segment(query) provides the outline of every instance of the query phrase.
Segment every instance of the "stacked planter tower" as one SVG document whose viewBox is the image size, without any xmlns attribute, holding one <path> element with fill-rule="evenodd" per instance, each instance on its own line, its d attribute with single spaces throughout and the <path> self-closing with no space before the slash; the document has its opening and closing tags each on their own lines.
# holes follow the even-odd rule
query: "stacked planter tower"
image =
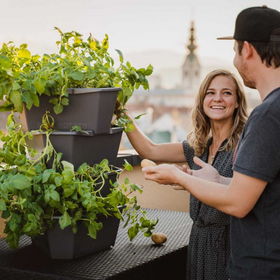
<svg viewBox="0 0 280 280">
<path fill-rule="evenodd" d="M 101 42 L 90 35 L 85 41 L 82 34 L 75 31 L 63 32 L 56 26 L 55 29 L 61 38 L 55 43 L 59 50 L 56 54 L 31 55 L 27 44 L 22 44 L 18 47 L 14 46 L 11 41 L 0 48 L 0 64 L 1 80 L 0 87 L 1 111 L 12 111 L 7 120 L 7 136 L 0 132 L 4 147 L 0 147 L 0 161 L 6 165 L 0 166 L 0 210 L 2 218 L 6 219 L 5 224 L 6 241 L 12 249 L 17 249 L 20 237 L 26 235 L 32 238 L 34 244 L 43 249 L 52 259 L 70 259 L 107 249 L 114 245 L 120 220 L 125 219 L 125 226 L 128 226 L 128 236 L 132 241 L 139 231 L 147 237 L 151 236 L 157 220 L 149 220 L 137 202 L 137 197 L 130 195 L 134 192 L 142 192 L 141 187 L 125 178 L 124 182 L 119 183 L 119 175 L 125 170 L 132 170 L 131 165 L 125 161 L 121 169 L 116 166 L 118 152 L 122 134 L 124 129 L 128 132 L 133 130 L 133 122 L 125 113 L 125 105 L 135 90 L 142 86 L 146 91 L 150 88 L 146 77 L 151 75 L 153 71 L 152 65 L 137 69 L 124 59 L 122 52 L 118 49 L 119 64 L 115 66 L 115 62 L 108 52 L 109 38 L 107 33 Z M 16 123 L 15 113 L 20 114 L 20 123 Z"/>
<path fill-rule="evenodd" d="M 100 163 L 103 159 L 107 159 L 114 168 L 119 169 L 115 166 L 123 129 L 122 127 L 111 127 L 111 124 L 118 92 L 122 89 L 118 88 L 103 88 L 99 89 L 67 89 L 71 106 L 67 106 L 61 114 L 51 114 L 54 119 L 54 124 L 53 131 L 49 137 L 55 150 L 62 153 L 62 159 L 72 163 L 76 170 L 81 164 L 86 163 L 91 166 Z M 107 249 L 114 245 L 120 220 L 113 216 L 108 218 L 101 215 L 99 221 L 104 225 L 98 236 L 98 241 L 87 236 L 87 228 L 81 223 L 78 233 L 74 234 L 71 227 L 67 227 L 63 232 L 57 222 L 53 230 L 48 230 L 43 236 L 39 236 L 33 239 L 33 243 L 43 250 L 53 259 L 70 259 L 79 257 L 102 250 Z M 30 110 L 24 108 L 24 112 L 20 115 L 24 130 L 31 131 L 39 129 L 42 122 L 42 117 L 47 111 L 52 112 L 52 104 L 48 103 L 48 96 L 42 96 L 40 103 L 40 108 L 34 107 Z M 29 142 L 29 146 L 38 151 L 42 151 L 46 144 L 46 137 L 43 132 L 34 135 L 33 140 Z M 116 173 L 110 172 L 107 180 L 101 191 L 101 195 L 105 197 L 110 191 L 111 183 L 116 182 Z M 83 131 L 71 131 L 71 128 L 77 125 L 81 127 Z M 51 168 L 51 163 L 48 163 L 48 167 Z"/>
</svg>

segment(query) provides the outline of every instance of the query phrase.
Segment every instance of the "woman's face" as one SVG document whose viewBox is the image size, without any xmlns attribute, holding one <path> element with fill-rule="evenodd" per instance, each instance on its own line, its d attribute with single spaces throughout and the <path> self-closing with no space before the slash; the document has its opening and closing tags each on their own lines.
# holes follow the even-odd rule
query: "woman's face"
<svg viewBox="0 0 280 280">
<path fill-rule="evenodd" d="M 232 120 L 235 109 L 238 107 L 236 90 L 236 86 L 233 80 L 225 76 L 221 75 L 215 77 L 210 84 L 207 90 L 206 95 L 203 102 L 203 109 L 205 113 L 211 120 L 220 121 Z"/>
</svg>

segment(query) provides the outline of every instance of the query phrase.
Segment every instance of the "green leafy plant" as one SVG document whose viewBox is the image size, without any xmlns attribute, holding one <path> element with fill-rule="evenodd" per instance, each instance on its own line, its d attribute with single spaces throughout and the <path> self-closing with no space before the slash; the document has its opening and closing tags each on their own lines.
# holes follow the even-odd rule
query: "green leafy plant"
<svg viewBox="0 0 280 280">
<path fill-rule="evenodd" d="M 75 171 L 71 162 L 61 161 L 62 154 L 55 151 L 49 139 L 52 125 L 52 119 L 47 113 L 44 117 L 40 131 L 46 134 L 47 141 L 43 153 L 39 154 L 33 149 L 28 148 L 27 139 L 32 140 L 34 132 L 23 132 L 20 123 L 15 123 L 14 114 L 10 114 L 7 121 L 7 133 L 0 132 L 1 139 L 3 146 L 0 150 L 0 162 L 4 163 L 0 167 L 0 211 L 2 211 L 2 218 L 7 219 L 4 231 L 7 235 L 6 240 L 10 248 L 18 248 L 19 238 L 23 235 L 34 237 L 44 233 L 48 228 L 52 228 L 54 221 L 54 216 L 60 216 L 59 221 L 61 230 L 70 225 L 75 233 L 77 229 L 77 222 L 82 221 L 88 229 L 88 234 L 93 238 L 98 238 L 98 232 L 102 227 L 102 223 L 97 223 L 97 216 L 101 214 L 106 216 L 113 215 L 118 218 L 125 220 L 125 224 L 128 228 L 128 235 L 131 241 L 141 230 L 146 237 L 150 237 L 158 221 L 147 219 L 145 211 L 138 205 L 136 196 L 131 196 L 135 191 L 142 192 L 141 187 L 125 178 L 124 183 L 119 183 L 119 176 L 125 170 L 132 170 L 132 166 L 126 162 L 123 169 L 117 170 L 110 166 L 106 159 L 93 166 L 84 163 Z M 101 192 L 110 172 L 115 172 L 118 179 L 114 182 L 110 181 L 111 189 L 109 194 L 103 198 Z M 47 168 L 47 163 L 52 159 L 52 168 Z M 120 206 L 124 207 L 122 213 L 118 210 Z"/>
<path fill-rule="evenodd" d="M 120 88 L 118 95 L 118 99 L 120 103 L 116 117 L 115 124 L 126 127 L 128 131 L 133 129 L 131 121 L 127 119 L 125 115 L 120 114 L 126 103 L 133 94 L 134 90 L 142 86 L 145 90 L 149 90 L 149 84 L 146 77 L 152 74 L 154 68 L 150 65 L 146 68 L 141 68 L 137 69 L 128 62 L 124 62 L 124 58 L 121 50 L 116 50 L 119 56 L 119 66 L 115 68 L 114 61 L 108 52 L 109 44 L 109 39 L 107 34 L 101 43 L 91 35 L 84 41 L 82 35 L 75 31 L 63 33 L 59 28 L 55 27 L 60 35 L 60 40 L 56 42 L 59 50 L 57 54 L 32 55 L 28 48 L 27 44 L 22 44 L 18 47 L 14 46 L 11 42 L 5 43 L 0 50 L 0 100 L 4 101 L 0 109 L 1 111 L 12 110 L 19 112 L 23 112 L 23 102 L 29 110 L 33 106 L 40 107 L 40 95 L 46 95 L 50 97 L 49 102 L 53 104 L 54 113 L 58 114 L 62 112 L 64 107 L 69 105 L 69 96 L 67 92 L 67 88 Z"/>
<path fill-rule="evenodd" d="M 78 125 L 74 125 L 71 129 L 70 131 L 74 131 L 83 133 L 88 134 L 89 134 L 89 133 L 81 128 L 82 127 Z"/>
</svg>

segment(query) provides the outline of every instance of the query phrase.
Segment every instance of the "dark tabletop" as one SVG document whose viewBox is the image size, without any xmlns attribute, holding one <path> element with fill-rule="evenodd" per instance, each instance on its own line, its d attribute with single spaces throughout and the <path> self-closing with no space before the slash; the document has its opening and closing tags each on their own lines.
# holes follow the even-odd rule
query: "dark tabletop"
<svg viewBox="0 0 280 280">
<path fill-rule="evenodd" d="M 114 248 L 84 257 L 72 260 L 52 260 L 34 246 L 28 237 L 21 238 L 20 243 L 20 248 L 16 250 L 9 249 L 4 239 L 0 240 L 0 280 L 17 279 L 37 279 L 73 279 L 77 280 L 88 279 L 143 279 L 147 280 L 151 279 L 169 279 L 173 275 L 172 279 L 185 279 L 185 272 L 187 257 L 187 248 L 192 222 L 188 213 L 182 212 L 151 209 L 146 209 L 148 219 L 159 218 L 159 222 L 156 228 L 156 232 L 161 232 L 167 235 L 167 242 L 161 246 L 154 244 L 150 238 L 144 237 L 141 233 L 130 243 L 127 233 L 127 228 L 123 228 L 123 223 L 120 224 L 118 234 Z"/>
</svg>

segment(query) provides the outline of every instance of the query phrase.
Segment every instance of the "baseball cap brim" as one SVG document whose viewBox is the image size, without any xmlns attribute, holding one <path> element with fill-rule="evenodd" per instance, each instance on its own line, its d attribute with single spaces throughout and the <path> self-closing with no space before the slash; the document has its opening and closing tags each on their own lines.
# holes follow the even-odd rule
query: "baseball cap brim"
<svg viewBox="0 0 280 280">
<path fill-rule="evenodd" d="M 217 40 L 234 40 L 233 36 L 228 36 L 226 37 L 218 37 Z"/>
</svg>

